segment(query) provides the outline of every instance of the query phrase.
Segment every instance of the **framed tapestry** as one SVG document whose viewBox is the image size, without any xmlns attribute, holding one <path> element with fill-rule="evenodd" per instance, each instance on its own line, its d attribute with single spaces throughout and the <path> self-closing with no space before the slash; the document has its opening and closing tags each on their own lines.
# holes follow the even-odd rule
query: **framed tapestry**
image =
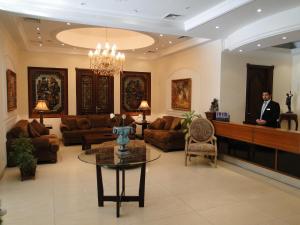
<svg viewBox="0 0 300 225">
<path fill-rule="evenodd" d="M 125 113 L 131 115 L 137 115 L 141 113 L 138 108 L 142 100 L 147 100 L 150 107 L 151 107 L 151 72 L 139 72 L 125 71 L 121 74 L 120 85 L 121 89 L 120 94 L 120 109 L 121 113 Z M 151 110 L 145 111 L 146 115 L 151 115 Z"/>
<path fill-rule="evenodd" d="M 49 118 L 54 117 L 61 117 L 61 115 L 68 115 L 68 70 L 64 68 L 55 68 L 33 67 L 28 67 L 28 77 L 29 111 L 29 118 L 39 117 L 39 113 L 34 111 L 37 100 L 46 100 L 49 111 L 45 112 L 44 116 Z"/>
<path fill-rule="evenodd" d="M 8 69 L 6 72 L 7 86 L 7 111 L 9 112 L 15 110 L 17 107 L 17 98 L 16 75 L 17 74 L 12 71 Z"/>
<path fill-rule="evenodd" d="M 191 110 L 191 80 L 190 78 L 188 79 L 184 79 L 172 80 L 172 85 L 171 89 L 172 95 L 172 109 L 178 110 L 189 111 Z"/>
</svg>

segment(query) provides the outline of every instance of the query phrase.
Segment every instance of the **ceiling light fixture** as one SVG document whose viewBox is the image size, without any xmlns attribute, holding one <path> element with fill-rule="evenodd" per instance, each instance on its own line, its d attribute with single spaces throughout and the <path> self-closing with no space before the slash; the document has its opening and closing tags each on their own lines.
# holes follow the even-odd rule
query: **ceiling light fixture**
<svg viewBox="0 0 300 225">
<path fill-rule="evenodd" d="M 61 43 L 62 46 L 64 46 L 64 43 Z"/>
<path fill-rule="evenodd" d="M 167 42 L 170 44 L 172 44 L 172 41 Z"/>
<path fill-rule="evenodd" d="M 39 47 L 42 47 L 42 43 L 41 44 L 40 42 Z"/>
<path fill-rule="evenodd" d="M 65 23 L 69 26 L 72 24 L 69 22 Z"/>
<path fill-rule="evenodd" d="M 103 45 L 103 49 L 100 43 L 98 43 L 95 50 L 94 51 L 90 50 L 88 54 L 88 55 L 90 59 L 90 69 L 92 69 L 95 75 L 104 76 L 113 76 L 120 73 L 121 72 L 123 72 L 123 66 L 125 59 L 125 54 L 120 52 L 117 52 L 117 46 L 114 44 L 109 44 L 107 40 L 107 29 L 105 29 L 106 41 L 107 42 Z"/>
<path fill-rule="evenodd" d="M 257 47 L 261 47 L 261 44 L 257 44 Z"/>
<path fill-rule="evenodd" d="M 163 34 L 158 35 L 161 37 L 163 37 Z"/>
<path fill-rule="evenodd" d="M 262 12 L 262 9 L 260 8 L 258 9 L 257 10 L 258 13 Z"/>
<path fill-rule="evenodd" d="M 282 39 L 285 40 L 288 38 L 285 36 L 283 36 Z"/>
<path fill-rule="evenodd" d="M 242 48 L 241 50 L 240 48 L 239 52 L 243 52 Z"/>
<path fill-rule="evenodd" d="M 218 29 L 221 27 L 217 26 L 214 28 Z"/>
<path fill-rule="evenodd" d="M 37 26 L 36 30 L 40 31 L 40 28 L 38 27 Z"/>
<path fill-rule="evenodd" d="M 38 39 L 41 39 L 41 36 L 38 36 Z"/>
</svg>

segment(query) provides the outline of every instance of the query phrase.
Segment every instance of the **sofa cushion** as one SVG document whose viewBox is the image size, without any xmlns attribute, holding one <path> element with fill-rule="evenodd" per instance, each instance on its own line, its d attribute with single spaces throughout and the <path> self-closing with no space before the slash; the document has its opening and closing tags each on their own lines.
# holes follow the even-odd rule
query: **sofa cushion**
<svg viewBox="0 0 300 225">
<path fill-rule="evenodd" d="M 89 118 L 91 122 L 91 124 L 93 128 L 100 127 L 110 127 L 110 119 L 109 115 L 90 115 Z"/>
<path fill-rule="evenodd" d="M 62 117 L 61 119 L 62 123 L 67 125 L 68 129 L 72 130 L 76 130 L 77 128 L 77 126 L 76 117 L 72 116 L 73 117 Z"/>
<path fill-rule="evenodd" d="M 28 130 L 30 137 L 35 138 L 36 137 L 40 137 L 41 136 L 39 132 L 36 131 L 33 127 L 31 123 L 29 123 L 28 126 Z"/>
<path fill-rule="evenodd" d="M 169 130 L 171 126 L 174 119 L 174 117 L 172 116 L 164 116 L 163 118 L 165 121 L 164 129 L 167 130 Z"/>
<path fill-rule="evenodd" d="M 164 128 L 165 124 L 165 120 L 164 120 L 161 118 L 157 118 L 155 121 L 150 124 L 149 125 L 149 129 L 154 129 L 159 130 Z"/>
<path fill-rule="evenodd" d="M 24 137 L 29 137 L 28 128 L 28 122 L 29 124 L 28 120 L 19 120 L 14 126 L 7 134 L 7 139 L 13 138 Z"/>
<path fill-rule="evenodd" d="M 181 129 L 181 122 L 182 118 L 176 117 L 175 117 L 172 122 L 171 127 L 170 125 L 170 130 L 176 130 Z"/>
<path fill-rule="evenodd" d="M 36 131 L 41 135 L 47 134 L 48 133 L 48 129 L 43 125 L 38 122 L 38 121 L 34 119 L 30 124 L 31 124 L 32 128 Z"/>
<path fill-rule="evenodd" d="M 85 118 L 76 118 L 77 127 L 80 129 L 90 129 L 91 127 L 91 121 L 89 119 Z"/>
</svg>

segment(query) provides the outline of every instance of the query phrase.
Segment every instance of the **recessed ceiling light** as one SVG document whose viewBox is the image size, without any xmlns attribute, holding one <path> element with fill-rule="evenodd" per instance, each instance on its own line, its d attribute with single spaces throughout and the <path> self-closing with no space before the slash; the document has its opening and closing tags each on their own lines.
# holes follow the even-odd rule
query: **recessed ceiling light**
<svg viewBox="0 0 300 225">
<path fill-rule="evenodd" d="M 239 52 L 243 52 L 242 48 L 241 50 L 240 48 Z"/>
<path fill-rule="evenodd" d="M 43 44 L 41 43 L 40 42 L 39 47 L 42 47 Z"/>
<path fill-rule="evenodd" d="M 38 36 L 38 39 L 41 39 L 41 36 Z"/>
<path fill-rule="evenodd" d="M 36 30 L 40 31 L 40 28 L 38 27 L 37 26 Z"/>
<path fill-rule="evenodd" d="M 285 40 L 288 38 L 285 36 L 283 36 L 282 39 Z"/>
<path fill-rule="evenodd" d="M 218 29 L 221 27 L 217 26 L 214 28 Z"/>
<path fill-rule="evenodd" d="M 172 44 L 172 41 L 167 42 L 170 44 Z"/>
<path fill-rule="evenodd" d="M 163 34 L 158 35 L 161 37 L 163 37 Z"/>
<path fill-rule="evenodd" d="M 156 48 L 157 51 L 159 48 Z"/>
<path fill-rule="evenodd" d="M 146 54 L 146 52 L 143 53 Z"/>
<path fill-rule="evenodd" d="M 258 9 L 257 10 L 258 13 L 262 12 L 262 9 L 260 8 Z"/>
<path fill-rule="evenodd" d="M 261 44 L 257 44 L 257 47 L 261 47 Z"/>
<path fill-rule="evenodd" d="M 61 43 L 62 46 L 64 46 L 64 43 Z"/>
<path fill-rule="evenodd" d="M 69 22 L 65 23 L 69 26 L 72 24 Z"/>
</svg>

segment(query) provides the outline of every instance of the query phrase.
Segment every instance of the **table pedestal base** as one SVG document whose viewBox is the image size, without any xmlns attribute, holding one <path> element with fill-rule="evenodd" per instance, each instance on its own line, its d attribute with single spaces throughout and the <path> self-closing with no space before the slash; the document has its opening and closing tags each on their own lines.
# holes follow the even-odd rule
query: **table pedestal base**
<svg viewBox="0 0 300 225">
<path fill-rule="evenodd" d="M 145 177 L 146 163 L 145 163 L 141 165 L 140 181 L 139 188 L 139 195 L 135 196 L 126 196 L 125 193 L 125 171 L 126 171 L 124 167 L 120 167 L 114 168 L 116 171 L 116 195 L 114 196 L 105 196 L 104 194 L 103 183 L 101 167 L 102 166 L 96 165 L 97 178 L 98 200 L 98 204 L 99 208 L 104 206 L 104 201 L 111 201 L 116 202 L 116 216 L 118 217 L 120 216 L 120 212 L 121 202 L 139 202 L 139 207 L 144 207 L 145 185 Z M 120 190 L 120 172 L 122 173 L 121 186 L 121 193 Z"/>
</svg>

